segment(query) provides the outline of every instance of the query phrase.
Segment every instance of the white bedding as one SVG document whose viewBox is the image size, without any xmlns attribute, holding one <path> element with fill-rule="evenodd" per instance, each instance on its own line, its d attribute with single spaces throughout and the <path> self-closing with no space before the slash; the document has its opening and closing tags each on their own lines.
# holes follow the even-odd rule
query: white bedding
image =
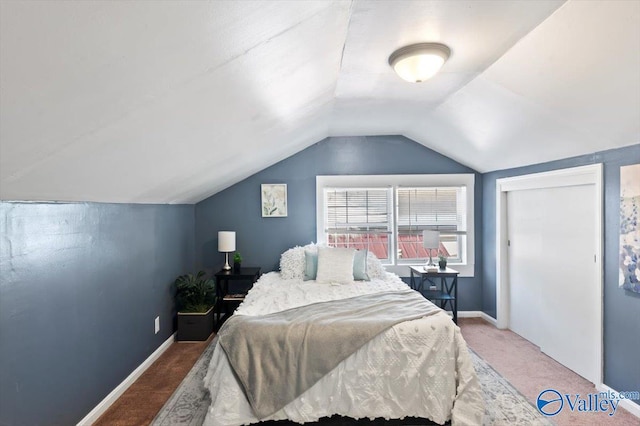
<svg viewBox="0 0 640 426">
<path fill-rule="evenodd" d="M 410 416 L 430 419 L 441 424 L 451 419 L 453 425 L 481 424 L 484 409 L 480 387 L 459 329 L 443 311 L 432 316 L 399 324 L 382 333 L 367 343 L 299 397 L 269 418 L 276 420 L 285 418 L 302 423 L 337 414 L 354 418 L 402 418 Z M 322 301 L 327 301 L 373 293 L 406 289 L 406 285 L 397 276 L 387 273 L 384 279 L 338 285 L 323 284 L 295 279 L 282 280 L 279 273 L 272 272 L 262 276 L 236 311 L 235 315 L 261 315 Z M 258 422 L 240 386 L 236 380 L 223 350 L 216 346 L 205 380 L 205 386 L 210 392 L 212 401 L 204 425 L 238 425 Z"/>
</svg>

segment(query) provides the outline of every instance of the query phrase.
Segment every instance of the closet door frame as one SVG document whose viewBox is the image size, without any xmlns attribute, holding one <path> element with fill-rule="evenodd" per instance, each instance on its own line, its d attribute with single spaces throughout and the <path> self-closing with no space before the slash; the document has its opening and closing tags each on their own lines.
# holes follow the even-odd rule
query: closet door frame
<svg viewBox="0 0 640 426">
<path fill-rule="evenodd" d="M 509 316 L 510 306 L 509 289 L 507 217 L 507 193 L 512 191 L 582 185 L 595 185 L 594 197 L 593 201 L 596 215 L 596 228 L 594 232 L 595 262 L 595 270 L 600 272 L 595 279 L 598 284 L 599 297 L 597 306 L 593 306 L 597 321 L 600 326 L 597 351 L 599 368 L 596 385 L 602 385 L 603 369 L 603 270 L 602 256 L 603 252 L 603 192 L 602 163 L 596 164 L 500 179 L 496 180 L 496 324 L 498 328 L 504 329 L 509 327 L 510 320 Z"/>
</svg>

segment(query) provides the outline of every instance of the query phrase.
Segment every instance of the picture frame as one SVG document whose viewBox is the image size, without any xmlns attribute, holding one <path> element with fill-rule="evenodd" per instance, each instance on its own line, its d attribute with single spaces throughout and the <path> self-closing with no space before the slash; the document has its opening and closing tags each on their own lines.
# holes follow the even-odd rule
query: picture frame
<svg viewBox="0 0 640 426">
<path fill-rule="evenodd" d="M 638 261 L 640 254 L 640 164 L 634 164 L 620 167 L 620 226 L 619 271 L 619 287 L 632 292 L 640 293 L 640 282 L 639 278 L 640 264 Z"/>
<path fill-rule="evenodd" d="M 287 192 L 287 184 L 261 184 L 261 203 L 262 217 L 287 217 L 288 213 Z"/>
</svg>

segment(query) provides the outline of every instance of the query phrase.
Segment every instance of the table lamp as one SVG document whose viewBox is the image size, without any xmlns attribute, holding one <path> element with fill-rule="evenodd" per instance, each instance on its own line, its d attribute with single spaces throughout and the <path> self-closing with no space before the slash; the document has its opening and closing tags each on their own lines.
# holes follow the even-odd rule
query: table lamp
<svg viewBox="0 0 640 426">
<path fill-rule="evenodd" d="M 218 231 L 218 252 L 225 252 L 225 264 L 223 267 L 224 270 L 231 270 L 228 259 L 229 252 L 235 251 L 236 247 L 236 231 Z"/>
<path fill-rule="evenodd" d="M 432 249 L 438 249 L 440 244 L 440 235 L 439 231 L 427 230 L 423 230 L 423 247 L 428 250 L 429 254 L 429 261 L 426 267 L 436 267 L 432 260 Z"/>
</svg>

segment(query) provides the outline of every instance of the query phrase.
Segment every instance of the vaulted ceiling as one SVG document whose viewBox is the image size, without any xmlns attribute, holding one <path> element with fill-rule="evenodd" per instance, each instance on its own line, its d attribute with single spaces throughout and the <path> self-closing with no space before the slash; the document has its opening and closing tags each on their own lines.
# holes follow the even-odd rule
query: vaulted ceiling
<svg viewBox="0 0 640 426">
<path fill-rule="evenodd" d="M 4 200 L 34 200 L 173 203 L 194 203 L 328 136 L 401 134 L 481 172 L 514 167 L 640 143 L 640 2 L 636 1 L 295 1 L 1 1 L 0 6 L 0 198 Z M 387 63 L 389 55 L 401 46 L 430 40 L 448 45 L 453 53 L 438 75 L 425 83 L 413 84 L 400 80 Z"/>
</svg>

